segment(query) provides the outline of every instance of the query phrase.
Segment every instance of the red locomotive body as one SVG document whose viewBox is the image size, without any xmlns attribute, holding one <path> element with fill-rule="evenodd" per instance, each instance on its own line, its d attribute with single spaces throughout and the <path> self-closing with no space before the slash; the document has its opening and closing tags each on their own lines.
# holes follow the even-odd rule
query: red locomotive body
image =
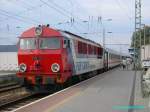
<svg viewBox="0 0 150 112">
<path fill-rule="evenodd" d="M 71 66 L 67 59 L 67 51 L 65 47 L 63 47 L 64 45 L 64 41 L 62 35 L 57 31 L 45 26 L 41 26 L 36 28 L 36 27 L 30 29 L 24 32 L 21 36 L 19 42 L 20 46 L 18 52 L 18 58 L 19 72 L 17 73 L 18 77 L 22 78 L 25 84 L 26 83 L 29 85 L 44 85 L 58 83 L 64 83 L 70 76 L 71 78 L 71 73 L 72 71 Z"/>
</svg>

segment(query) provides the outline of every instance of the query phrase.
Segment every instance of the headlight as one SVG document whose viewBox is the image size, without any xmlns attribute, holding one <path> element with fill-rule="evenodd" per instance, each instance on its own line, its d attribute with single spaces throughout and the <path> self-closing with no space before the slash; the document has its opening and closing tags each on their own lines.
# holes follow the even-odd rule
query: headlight
<svg viewBox="0 0 150 112">
<path fill-rule="evenodd" d="M 40 26 L 38 27 L 36 27 L 35 30 L 35 34 L 36 36 L 40 36 L 42 33 L 42 27 Z"/>
<path fill-rule="evenodd" d="M 25 72 L 27 68 L 26 64 L 23 63 L 19 65 L 19 71 L 23 73 L 24 72 Z"/>
<path fill-rule="evenodd" d="M 52 64 L 51 68 L 52 72 L 57 72 L 61 69 L 60 68 L 59 64 L 55 63 L 53 64 Z"/>
</svg>

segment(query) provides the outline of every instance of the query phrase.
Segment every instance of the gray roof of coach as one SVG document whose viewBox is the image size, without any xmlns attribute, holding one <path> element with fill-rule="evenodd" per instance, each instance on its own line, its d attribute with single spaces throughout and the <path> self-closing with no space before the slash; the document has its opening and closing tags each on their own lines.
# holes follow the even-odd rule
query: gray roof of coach
<svg viewBox="0 0 150 112">
<path fill-rule="evenodd" d="M 123 56 L 124 55 L 119 53 L 121 52 L 119 52 L 109 48 L 106 48 L 106 51 L 110 53 Z"/>
</svg>

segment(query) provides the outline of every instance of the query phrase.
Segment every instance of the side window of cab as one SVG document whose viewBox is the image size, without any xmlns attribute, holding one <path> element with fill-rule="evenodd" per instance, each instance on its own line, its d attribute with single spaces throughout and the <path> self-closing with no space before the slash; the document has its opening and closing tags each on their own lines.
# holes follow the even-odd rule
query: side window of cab
<svg viewBox="0 0 150 112">
<path fill-rule="evenodd" d="M 64 48 L 70 48 L 70 40 L 66 38 L 64 38 L 63 47 Z"/>
</svg>

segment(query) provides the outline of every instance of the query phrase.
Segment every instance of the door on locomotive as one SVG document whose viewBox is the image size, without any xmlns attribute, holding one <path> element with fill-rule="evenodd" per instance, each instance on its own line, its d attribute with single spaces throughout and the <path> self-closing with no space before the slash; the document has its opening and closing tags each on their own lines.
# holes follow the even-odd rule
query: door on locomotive
<svg viewBox="0 0 150 112">
<path fill-rule="evenodd" d="M 66 48 L 67 52 L 68 63 L 71 71 L 72 76 L 75 72 L 74 69 L 74 61 L 73 57 L 72 44 L 70 39 L 66 37 L 64 37 L 64 48 Z"/>
</svg>

